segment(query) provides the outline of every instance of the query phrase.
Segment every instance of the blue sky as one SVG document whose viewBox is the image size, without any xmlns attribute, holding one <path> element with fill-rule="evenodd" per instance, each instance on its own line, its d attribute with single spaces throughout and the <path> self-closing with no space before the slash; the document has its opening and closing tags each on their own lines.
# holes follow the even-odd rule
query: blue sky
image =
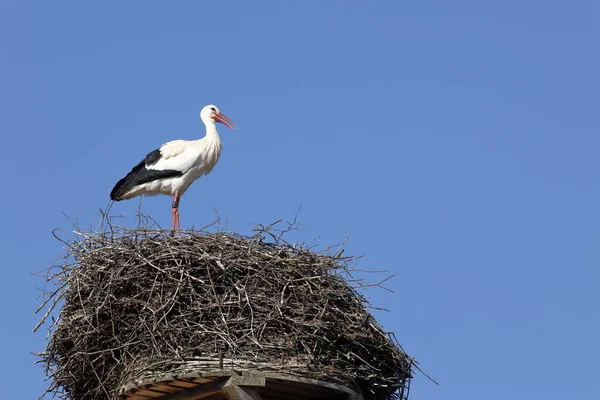
<svg viewBox="0 0 600 400">
<path fill-rule="evenodd" d="M 213 102 L 241 127 L 235 133 L 220 127 L 224 147 L 221 159 L 212 174 L 195 183 L 180 201 L 182 226 L 201 226 L 214 220 L 214 207 L 228 219 L 228 229 L 249 234 L 253 224 L 291 218 L 299 207 L 304 239 L 317 238 L 322 245 L 338 243 L 352 230 L 346 252 L 365 255 L 361 268 L 388 269 L 397 275 L 387 286 L 396 292 L 369 291 L 372 302 L 391 311 L 376 315 L 440 385 L 416 376 L 411 399 L 599 399 L 600 205 L 600 191 L 597 182 L 599 138 L 600 3 L 593 1 L 430 1 L 151 2 L 30 2 L 0 1 L 0 126 L 3 148 L 3 278 L 0 282 L 1 341 L 0 378 L 4 398 L 35 398 L 44 391 L 43 375 L 30 353 L 44 348 L 45 333 L 30 333 L 40 316 L 34 315 L 40 279 L 30 275 L 54 262 L 62 247 L 51 235 L 52 228 L 70 229 L 62 211 L 88 225 L 95 220 L 95 210 L 107 206 L 110 189 L 144 155 L 168 140 L 201 138 L 205 130 L 197 115 L 202 106 Z M 141 208 L 167 227 L 170 223 L 170 198 L 144 198 Z M 137 200 L 115 204 L 112 213 L 127 215 L 133 225 Z"/>
</svg>

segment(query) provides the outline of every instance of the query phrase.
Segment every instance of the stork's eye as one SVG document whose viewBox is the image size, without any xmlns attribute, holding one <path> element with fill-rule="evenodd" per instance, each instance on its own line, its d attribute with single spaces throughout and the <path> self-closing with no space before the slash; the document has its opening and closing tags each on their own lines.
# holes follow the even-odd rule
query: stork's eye
<svg viewBox="0 0 600 400">
<path fill-rule="evenodd" d="M 216 112 L 216 108 L 215 107 L 211 107 L 211 109 L 212 111 Z"/>
</svg>

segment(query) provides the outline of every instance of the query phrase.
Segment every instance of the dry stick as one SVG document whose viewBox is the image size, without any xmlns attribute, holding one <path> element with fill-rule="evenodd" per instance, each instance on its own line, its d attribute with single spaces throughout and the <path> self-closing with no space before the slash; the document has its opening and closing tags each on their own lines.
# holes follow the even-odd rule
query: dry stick
<svg viewBox="0 0 600 400">
<path fill-rule="evenodd" d="M 57 293 L 67 285 L 64 284 L 52 293 L 49 296 L 44 302 L 36 311 L 36 313 L 40 311 L 51 299 L 54 299 L 53 303 L 47 311 L 33 329 L 32 331 L 35 332 L 43 325 L 47 318 L 58 304 L 60 300 L 63 296 L 65 292 L 64 289 L 57 297 Z"/>
</svg>

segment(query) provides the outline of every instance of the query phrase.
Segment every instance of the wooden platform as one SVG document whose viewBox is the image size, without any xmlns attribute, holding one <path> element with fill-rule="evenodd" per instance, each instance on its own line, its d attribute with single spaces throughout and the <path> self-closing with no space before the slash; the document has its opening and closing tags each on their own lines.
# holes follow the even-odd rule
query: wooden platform
<svg viewBox="0 0 600 400">
<path fill-rule="evenodd" d="M 211 400 L 307 400 L 311 399 L 352 400 L 363 400 L 362 395 L 344 386 L 316 380 L 289 375 L 275 373 L 246 371 L 240 372 L 218 370 L 199 373 L 194 373 L 184 376 L 158 376 L 151 381 L 144 381 L 129 385 L 125 388 L 120 398 L 124 400 L 198 400 L 202 399 Z"/>
</svg>

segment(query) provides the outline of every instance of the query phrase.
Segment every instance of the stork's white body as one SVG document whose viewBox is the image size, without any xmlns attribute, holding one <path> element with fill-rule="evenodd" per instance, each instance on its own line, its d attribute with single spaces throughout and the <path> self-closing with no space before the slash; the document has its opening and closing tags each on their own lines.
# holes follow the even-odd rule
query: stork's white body
<svg viewBox="0 0 600 400">
<path fill-rule="evenodd" d="M 200 139 L 191 141 L 181 140 L 170 141 L 164 144 L 158 149 L 151 152 L 122 179 L 117 183 L 111 192 L 110 196 L 112 200 L 120 201 L 142 195 L 152 195 L 164 194 L 173 196 L 173 230 L 179 226 L 179 214 L 178 207 L 180 198 L 194 181 L 203 175 L 210 173 L 218 162 L 221 151 L 221 143 L 215 122 L 220 122 L 234 130 L 235 124 L 220 112 L 216 106 L 208 105 L 201 110 L 200 117 L 206 127 L 206 136 Z"/>
<path fill-rule="evenodd" d="M 123 195 L 123 199 L 127 199 L 142 195 L 152 196 L 160 194 L 182 196 L 192 183 L 203 175 L 209 174 L 218 162 L 221 151 L 221 142 L 213 122 L 213 133 L 207 126 L 207 135 L 202 139 L 191 141 L 177 140 L 166 143 L 160 147 L 161 159 L 154 165 L 145 166 L 147 169 L 159 171 L 170 170 L 182 171 L 182 175 L 177 177 L 159 179 L 133 187 Z"/>
</svg>

